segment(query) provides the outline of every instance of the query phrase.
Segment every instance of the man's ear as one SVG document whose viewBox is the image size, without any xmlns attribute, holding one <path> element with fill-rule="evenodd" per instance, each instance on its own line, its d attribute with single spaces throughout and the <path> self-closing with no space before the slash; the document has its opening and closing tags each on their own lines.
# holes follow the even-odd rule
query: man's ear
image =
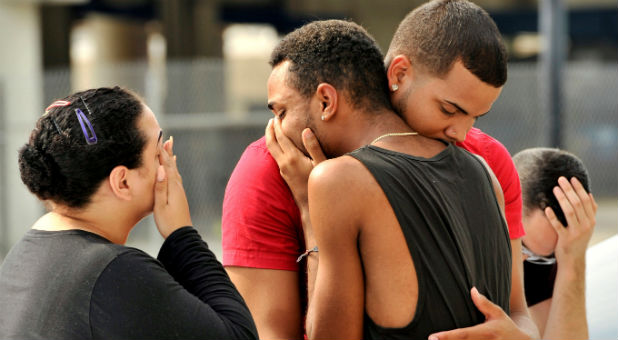
<svg viewBox="0 0 618 340">
<path fill-rule="evenodd" d="M 110 172 L 109 179 L 109 183 L 112 193 L 118 198 L 122 200 L 130 200 L 132 196 L 131 193 L 129 181 L 129 169 L 125 166 L 117 166 Z"/>
<path fill-rule="evenodd" d="M 387 75 L 389 86 L 389 91 L 393 92 L 397 91 L 402 84 L 405 77 L 410 76 L 413 69 L 412 65 L 408 57 L 401 54 L 394 57 L 391 62 L 387 70 Z"/>
<path fill-rule="evenodd" d="M 338 94 L 336 89 L 331 85 L 327 83 L 320 83 L 317 88 L 316 93 L 316 97 L 320 104 L 321 116 L 321 120 L 326 121 L 330 119 L 337 113 L 338 103 Z"/>
</svg>

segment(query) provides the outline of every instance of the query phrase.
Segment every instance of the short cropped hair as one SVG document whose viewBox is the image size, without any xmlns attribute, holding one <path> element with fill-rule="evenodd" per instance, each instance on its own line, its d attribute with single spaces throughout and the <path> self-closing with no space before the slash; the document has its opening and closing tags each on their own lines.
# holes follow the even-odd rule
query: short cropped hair
<svg viewBox="0 0 618 340">
<path fill-rule="evenodd" d="M 142 165 L 142 153 L 147 139 L 138 128 L 138 120 L 144 110 L 144 105 L 141 99 L 131 91 L 118 87 L 86 90 L 72 94 L 62 99 L 63 104 L 50 106 L 45 114 L 37 120 L 35 129 L 31 132 L 29 140 L 19 151 L 19 168 L 22 181 L 34 195 L 44 201 L 49 200 L 74 208 L 83 208 L 91 201 L 91 197 L 114 167 L 123 165 L 130 169 L 137 168 Z M 75 111 L 81 110 L 87 118 L 97 140 L 95 144 L 87 142 L 86 129 Z"/>
<path fill-rule="evenodd" d="M 386 59 L 387 67 L 396 55 L 402 54 L 408 57 L 414 65 L 435 76 L 442 77 L 449 71 L 457 60 L 461 60 L 466 68 L 482 81 L 496 88 L 503 86 L 507 79 L 507 52 L 496 24 L 482 8 L 466 0 L 435 0 L 422 5 L 411 12 L 402 20 L 392 39 Z"/>
<path fill-rule="evenodd" d="M 347 93 L 354 108 L 359 109 L 372 110 L 384 108 L 392 108 L 389 97 L 388 82 L 383 62 L 383 56 L 375 40 L 360 26 L 352 22 L 337 20 L 313 21 L 301 27 L 285 36 L 274 49 L 269 60 L 269 64 L 274 67 L 283 62 L 288 61 L 292 62 L 289 69 L 291 75 L 287 81 L 290 86 L 298 90 L 303 97 L 309 97 L 314 94 L 318 85 L 323 82 L 331 84 L 336 88 Z"/>
<path fill-rule="evenodd" d="M 567 227 L 567 222 L 563 212 L 557 200 L 552 191 L 554 187 L 558 185 L 558 177 L 563 176 L 570 180 L 574 176 L 580 181 L 587 192 L 590 192 L 590 182 L 588 173 L 582 161 L 576 156 L 566 151 L 552 148 L 532 148 L 521 151 L 512 158 L 520 177 L 524 210 L 524 214 L 528 214 L 537 208 L 543 210 L 547 207 L 551 207 L 560 222 Z"/>
</svg>

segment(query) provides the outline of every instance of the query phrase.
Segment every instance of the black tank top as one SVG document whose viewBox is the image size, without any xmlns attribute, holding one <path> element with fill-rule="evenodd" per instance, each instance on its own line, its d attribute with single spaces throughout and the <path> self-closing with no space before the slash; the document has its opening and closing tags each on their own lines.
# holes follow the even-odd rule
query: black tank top
<svg viewBox="0 0 618 340">
<path fill-rule="evenodd" d="M 372 146 L 363 147 L 349 154 L 363 163 L 372 174 L 383 190 L 395 213 L 404 235 L 416 270 L 418 282 L 418 300 L 414 319 L 404 328 L 385 328 L 378 325 L 365 313 L 364 339 L 426 339 L 431 333 L 476 325 L 483 322 L 485 318 L 476 308 L 470 297 L 470 290 L 473 286 L 508 313 L 511 283 L 511 248 L 507 226 L 500 213 L 489 175 L 481 161 L 466 151 L 450 144 L 447 148 L 433 158 L 421 158 Z"/>
</svg>

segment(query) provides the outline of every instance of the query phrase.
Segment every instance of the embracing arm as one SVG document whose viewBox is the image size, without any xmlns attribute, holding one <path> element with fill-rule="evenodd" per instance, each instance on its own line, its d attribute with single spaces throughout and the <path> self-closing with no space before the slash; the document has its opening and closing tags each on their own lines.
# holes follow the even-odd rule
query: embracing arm
<svg viewBox="0 0 618 340">
<path fill-rule="evenodd" d="M 522 331 L 530 338 L 535 339 L 540 337 L 538 329 L 536 325 L 533 321 L 528 309 L 525 297 L 523 279 L 523 269 L 522 248 L 521 239 L 511 239 L 512 261 L 512 280 L 510 300 L 510 316 L 517 326 Z"/>
<path fill-rule="evenodd" d="M 309 212 L 308 195 L 308 182 L 309 176 L 314 166 L 326 160 L 326 158 L 317 139 L 313 133 L 309 128 L 304 129 L 302 133 L 302 138 L 305 148 L 309 154 L 309 157 L 302 153 L 287 136 L 285 136 L 281 128 L 281 119 L 275 118 L 269 121 L 265 132 L 266 144 L 271 154 L 279 167 L 281 175 L 288 185 L 293 195 L 300 212 L 306 249 L 312 249 L 316 244 Z M 311 296 L 313 289 L 318 262 L 317 256 L 307 253 L 311 256 L 305 256 L 307 262 L 308 292 L 309 297 Z"/>
<path fill-rule="evenodd" d="M 509 314 L 512 321 L 516 324 L 520 331 L 524 332 L 529 338 L 539 338 L 538 330 L 529 312 L 525 298 L 523 279 L 523 263 L 521 246 L 521 238 L 510 239 L 511 245 L 512 273 L 511 274 L 511 291 L 509 304 L 510 308 Z M 481 158 L 482 162 L 486 168 L 491 178 L 493 188 L 501 211 L 503 216 L 505 215 L 505 203 L 504 194 L 502 190 L 501 185 L 493 171 L 485 161 Z"/>
<path fill-rule="evenodd" d="M 300 215 L 290 190 L 280 175 L 280 169 L 267 149 L 268 137 L 255 142 L 246 149 L 231 176 L 226 188 L 223 206 L 222 231 L 223 261 L 230 277 L 246 301 L 255 319 L 260 336 L 266 339 L 297 339 L 303 337 L 304 295 L 302 277 L 298 271 L 304 269 L 295 262 L 303 247 Z"/>
<path fill-rule="evenodd" d="M 228 266 L 226 269 L 230 277 L 244 298 L 254 318 L 260 337 L 264 339 L 303 339 L 303 323 L 299 289 L 299 273 L 295 271 Z"/>
<path fill-rule="evenodd" d="M 306 156 L 283 132 L 281 126 L 281 120 L 277 118 L 270 119 L 265 132 L 266 142 L 269 151 L 279 167 L 281 176 L 285 180 L 291 191 L 295 201 L 300 211 L 305 241 L 307 248 L 312 248 L 314 244 L 314 240 L 309 213 L 308 202 L 308 182 L 309 176 L 314 166 L 326 160 L 326 158 L 317 139 L 313 133 L 309 128 L 303 129 L 302 136 L 303 143 L 310 156 Z"/>
</svg>

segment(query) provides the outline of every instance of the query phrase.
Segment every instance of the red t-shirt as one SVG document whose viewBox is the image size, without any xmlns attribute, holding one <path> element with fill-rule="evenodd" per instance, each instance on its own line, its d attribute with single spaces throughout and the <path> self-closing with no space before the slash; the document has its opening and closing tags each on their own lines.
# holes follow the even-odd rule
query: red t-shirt
<svg viewBox="0 0 618 340">
<path fill-rule="evenodd" d="M 297 271 L 299 267 L 295 260 L 304 250 L 304 239 L 299 209 L 296 205 L 290 190 L 280 174 L 278 166 L 270 154 L 263 137 L 248 146 L 242 155 L 228 182 L 224 196 L 222 218 L 222 236 L 223 266 L 239 266 L 268 269 L 291 270 Z"/>
<path fill-rule="evenodd" d="M 519 177 L 511 157 L 508 151 L 500 142 L 476 128 L 472 128 L 468 133 L 464 142 L 455 144 L 472 153 L 483 157 L 496 176 L 503 190 L 505 203 L 505 216 L 509 230 L 510 238 L 515 239 L 522 237 L 525 233 L 523 228 L 522 219 L 522 204 L 521 189 Z"/>
<path fill-rule="evenodd" d="M 223 203 L 222 232 L 223 266 L 238 266 L 267 269 L 298 270 L 297 258 L 305 249 L 299 210 L 287 185 L 280 175 L 278 166 L 268 151 L 264 137 L 250 144 L 241 157 L 228 182 Z M 518 175 L 508 152 L 503 145 L 480 130 L 473 128 L 468 134 L 466 140 L 460 146 L 475 154 L 482 156 L 494 172 L 504 190 L 507 222 L 511 239 L 519 238 L 524 234 L 521 218 L 521 189 Z"/>
</svg>

